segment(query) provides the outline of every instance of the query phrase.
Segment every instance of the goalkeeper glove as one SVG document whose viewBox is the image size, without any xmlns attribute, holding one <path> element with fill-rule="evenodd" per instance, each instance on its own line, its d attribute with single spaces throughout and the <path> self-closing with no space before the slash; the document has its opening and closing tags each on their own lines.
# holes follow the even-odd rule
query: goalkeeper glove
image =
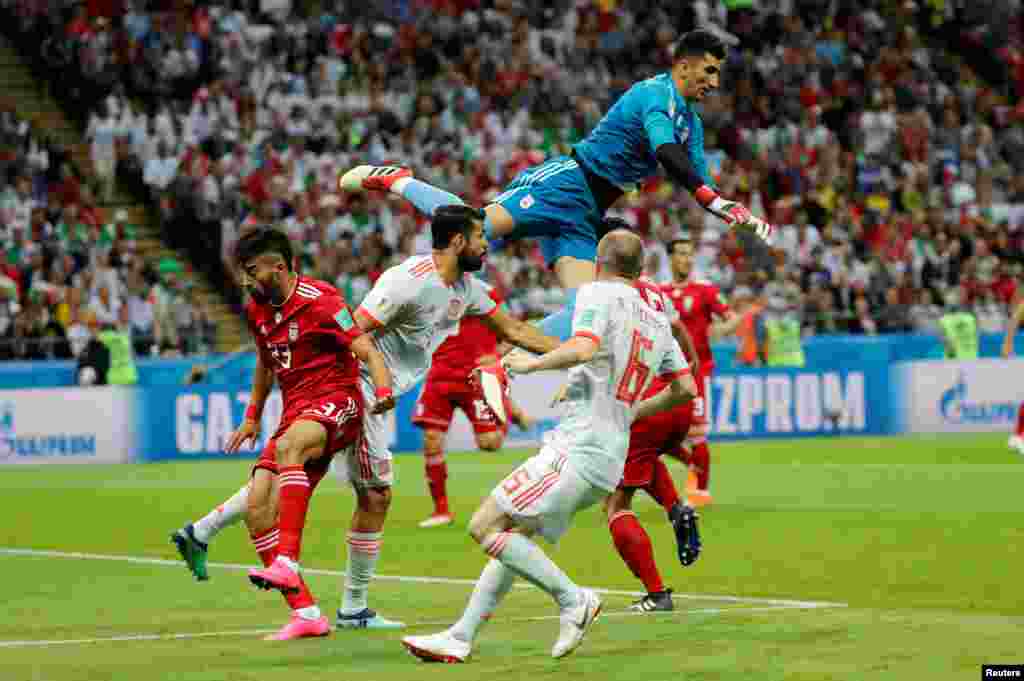
<svg viewBox="0 0 1024 681">
<path fill-rule="evenodd" d="M 710 187 L 702 184 L 693 195 L 701 206 L 724 221 L 729 226 L 749 229 L 765 242 L 769 241 L 773 230 L 771 225 L 752 215 L 748 209 L 740 203 L 726 200 L 721 197 Z"/>
</svg>

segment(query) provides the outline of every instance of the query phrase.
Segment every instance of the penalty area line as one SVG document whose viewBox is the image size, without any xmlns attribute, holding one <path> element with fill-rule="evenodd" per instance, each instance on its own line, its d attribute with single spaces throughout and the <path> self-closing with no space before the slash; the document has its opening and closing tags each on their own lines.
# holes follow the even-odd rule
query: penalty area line
<svg viewBox="0 0 1024 681">
<path fill-rule="evenodd" d="M 70 639 L 9 641 L 0 641 L 0 648 L 51 647 L 65 645 L 83 645 L 124 642 L 148 642 L 171 641 L 195 639 L 261 636 L 274 633 L 275 629 L 244 630 L 157 634 L 136 634 L 106 637 Z M 645 617 L 663 618 L 698 615 L 722 615 L 734 613 L 747 614 L 755 614 L 788 610 L 800 610 L 817 609 L 791 605 L 775 605 L 759 607 L 703 608 L 665 612 L 614 611 L 601 613 L 601 618 Z M 498 623 L 524 623 L 557 620 L 561 619 L 559 614 L 542 616 L 497 618 Z M 412 623 L 406 628 L 411 629 L 430 626 L 445 626 L 451 624 L 450 620 Z M 342 631 L 338 636 L 347 635 Z"/>
<path fill-rule="evenodd" d="M 117 555 L 7 547 L 0 547 L 0 555 L 57 558 L 83 560 L 118 562 L 137 564 L 176 567 L 184 567 L 183 561 L 143 556 Z M 708 594 L 673 593 L 673 599 L 700 601 L 715 601 L 763 606 L 776 606 L 795 609 L 844 608 L 848 604 L 835 602 Z M 393 575 L 374 575 L 374 580 L 407 583 L 440 584 L 475 587 L 476 579 Z M 597 594 L 638 598 L 645 596 L 645 592 L 598 588 L 592 588 Z M 248 570 L 259 566 L 248 564 L 209 562 L 207 567 L 229 570 Z M 344 571 L 303 567 L 303 572 L 307 574 L 340 577 L 346 576 Z M 536 589 L 532 585 L 517 583 L 513 587 L 521 589 Z"/>
</svg>

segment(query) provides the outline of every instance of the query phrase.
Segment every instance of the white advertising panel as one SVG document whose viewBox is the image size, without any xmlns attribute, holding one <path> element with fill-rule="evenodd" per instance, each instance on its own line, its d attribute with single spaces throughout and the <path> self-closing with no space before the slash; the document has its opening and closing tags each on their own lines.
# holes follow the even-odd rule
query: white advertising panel
<svg viewBox="0 0 1024 681">
<path fill-rule="evenodd" d="M 899 410 L 902 423 L 898 423 L 897 431 L 929 433 L 948 432 L 1009 432 L 1016 423 L 1018 406 L 1024 399 L 1024 360 L 981 359 L 968 361 L 924 361 L 901 363 L 893 371 L 894 394 L 893 407 Z"/>
<path fill-rule="evenodd" d="M 85 388 L 39 389 L 0 391 L 0 464 L 87 463 L 123 463 L 132 459 L 135 441 L 134 388 L 92 387 Z"/>
</svg>

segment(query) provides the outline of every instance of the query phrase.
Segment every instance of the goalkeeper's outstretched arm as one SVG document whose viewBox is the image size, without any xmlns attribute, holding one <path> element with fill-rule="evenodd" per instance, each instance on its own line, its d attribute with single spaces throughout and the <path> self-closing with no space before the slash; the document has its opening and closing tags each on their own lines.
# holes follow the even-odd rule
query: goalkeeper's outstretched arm
<svg viewBox="0 0 1024 681">
<path fill-rule="evenodd" d="M 731 227 L 743 227 L 751 229 L 762 239 L 766 241 L 770 238 L 772 231 L 771 225 L 754 216 L 742 204 L 724 199 L 707 183 L 691 162 L 689 153 L 683 144 L 676 142 L 668 142 L 656 147 L 656 157 L 674 181 L 686 188 L 703 208 L 721 219 Z"/>
</svg>

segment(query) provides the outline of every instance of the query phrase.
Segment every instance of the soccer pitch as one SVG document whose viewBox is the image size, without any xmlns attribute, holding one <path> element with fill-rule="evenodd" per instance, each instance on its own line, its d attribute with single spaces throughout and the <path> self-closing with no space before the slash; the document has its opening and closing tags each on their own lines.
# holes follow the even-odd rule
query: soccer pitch
<svg viewBox="0 0 1024 681">
<path fill-rule="evenodd" d="M 705 552 L 693 568 L 680 568 L 665 515 L 645 498 L 636 508 L 652 537 L 665 582 L 676 591 L 676 612 L 653 616 L 625 611 L 641 588 L 617 556 L 599 509 L 586 511 L 551 555 L 579 583 L 604 589 L 605 611 L 577 654 L 558 662 L 548 656 L 558 630 L 557 610 L 548 597 L 528 585 L 514 590 L 483 631 L 468 665 L 426 665 L 409 656 L 399 644 L 400 632 L 335 631 L 329 638 L 280 643 L 260 640 L 287 620 L 287 611 L 279 594 L 256 591 L 242 569 L 256 561 L 243 527 L 225 530 L 211 548 L 211 581 L 197 584 L 178 561 L 167 534 L 236 490 L 252 462 L 233 460 L 145 465 L 5 468 L 0 476 L 0 508 L 5 518 L 0 550 L 5 589 L 0 620 L 0 679 L 7 681 L 133 680 L 222 681 L 326 680 L 357 672 L 372 680 L 584 678 L 588 681 L 685 678 L 745 680 L 978 679 L 982 663 L 1024 663 L 1024 580 L 1020 579 L 1024 461 L 1005 447 L 1005 436 L 946 436 L 803 440 L 714 445 L 712 480 L 715 505 L 701 514 Z M 419 456 L 397 456 L 397 486 L 370 606 L 410 624 L 413 634 L 439 630 L 457 618 L 486 559 L 463 530 L 481 496 L 529 452 L 450 455 L 450 492 L 458 521 L 453 527 L 421 530 L 415 526 L 430 510 Z M 311 586 L 331 620 L 339 598 L 352 494 L 328 477 L 314 496 L 302 553 Z"/>
</svg>

